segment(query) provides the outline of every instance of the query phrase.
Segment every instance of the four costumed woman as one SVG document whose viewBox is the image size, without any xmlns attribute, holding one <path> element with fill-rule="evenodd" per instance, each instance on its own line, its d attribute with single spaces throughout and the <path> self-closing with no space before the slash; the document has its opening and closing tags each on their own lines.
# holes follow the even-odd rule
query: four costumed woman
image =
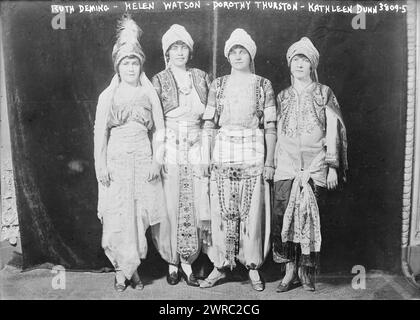
<svg viewBox="0 0 420 320">
<path fill-rule="evenodd" d="M 143 70 L 145 56 L 139 41 L 141 30 L 129 16 L 124 16 L 118 25 L 118 38 L 112 54 L 116 75 L 99 97 L 95 121 L 94 140 L 95 166 L 98 182 L 98 215 L 103 225 L 102 247 L 116 270 L 115 289 L 122 292 L 128 284 L 137 289 L 144 288 L 137 270 L 147 253 L 146 229 L 150 226 L 153 243 L 168 266 L 167 282 L 173 286 L 183 277 L 188 285 L 204 288 L 212 287 L 225 278 L 227 269 L 232 270 L 238 261 L 248 269 L 252 288 L 257 291 L 264 291 L 264 282 L 258 271 L 272 246 L 274 261 L 285 265 L 285 275 L 277 287 L 277 292 L 284 292 L 300 281 L 305 290 L 314 290 L 314 273 L 318 270 L 321 241 L 320 213 L 326 189 L 335 189 L 347 170 L 347 147 L 346 132 L 338 103 L 331 89 L 318 82 L 317 71 L 319 53 L 308 38 L 303 38 L 288 49 L 287 58 L 291 76 L 291 86 L 279 93 L 276 103 L 271 81 L 255 74 L 254 61 L 257 49 L 255 42 L 244 29 L 235 29 L 225 44 L 224 54 L 231 66 L 231 73 L 211 81 L 207 72 L 189 66 L 195 43 L 183 25 L 172 25 L 161 39 L 166 68 L 149 81 Z M 206 279 L 199 281 L 192 271 L 192 265 L 202 250 L 206 253 L 215 267 Z M 268 181 L 275 181 L 272 189 Z"/>
</svg>

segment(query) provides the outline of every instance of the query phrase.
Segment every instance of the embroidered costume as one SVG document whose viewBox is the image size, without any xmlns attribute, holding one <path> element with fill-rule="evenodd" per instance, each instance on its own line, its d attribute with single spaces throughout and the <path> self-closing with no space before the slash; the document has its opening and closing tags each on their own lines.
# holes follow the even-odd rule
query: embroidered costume
<svg viewBox="0 0 420 320">
<path fill-rule="evenodd" d="M 168 211 L 168 217 L 164 229 L 170 245 L 167 262 L 176 266 L 180 262 L 191 264 L 197 258 L 202 246 L 202 240 L 200 236 L 200 230 L 205 222 L 209 223 L 210 218 L 208 177 L 204 176 L 200 171 L 201 159 L 201 128 L 202 116 L 204 112 L 210 83 L 209 75 L 205 72 L 194 68 L 186 68 L 192 85 L 188 88 L 181 88 L 178 84 L 169 64 L 165 59 L 167 68 L 153 77 L 152 81 L 162 104 L 166 129 L 165 150 L 164 163 L 167 171 L 163 176 L 163 181 Z M 173 43 L 181 41 L 188 45 L 191 53 L 193 49 L 193 41 L 183 26 L 173 25 L 165 34 L 162 39 L 164 55 Z"/>
<path fill-rule="evenodd" d="M 217 78 L 211 85 L 206 111 L 203 118 L 207 120 L 205 125 L 207 132 L 216 131 L 212 153 L 212 169 L 210 183 L 211 221 L 212 231 L 212 246 L 209 250 L 209 256 L 215 267 L 220 269 L 227 266 L 232 269 L 236 266 L 235 258 L 250 269 L 258 269 L 262 264 L 269 250 L 270 216 L 270 201 L 268 185 L 264 182 L 263 175 L 265 151 L 264 142 L 264 129 L 271 128 L 275 131 L 276 111 L 273 89 L 269 80 L 251 73 L 247 81 L 240 83 L 234 83 L 230 75 Z M 239 44 L 247 49 L 253 61 L 256 50 L 255 44 L 246 32 L 241 29 L 236 29 L 232 34 L 225 47 L 225 56 L 228 57 L 231 48 L 235 45 Z"/>
<path fill-rule="evenodd" d="M 317 82 L 316 68 L 318 64 L 319 54 L 308 38 L 304 38 L 289 48 L 287 55 L 288 63 L 296 54 L 303 54 L 310 60 L 312 67 L 312 83 L 299 94 L 293 86 L 293 75 L 292 85 L 278 94 L 277 141 L 275 156 L 276 169 L 274 179 L 274 206 L 272 230 L 274 261 L 280 263 L 291 261 L 298 263 L 301 267 L 317 268 L 319 264 L 319 254 L 321 247 L 321 230 L 319 210 L 319 205 L 326 190 L 328 167 L 335 168 L 341 172 L 340 176 L 344 178 L 348 166 L 347 161 L 347 147 L 346 132 L 339 105 L 335 96 L 330 88 Z"/>
</svg>

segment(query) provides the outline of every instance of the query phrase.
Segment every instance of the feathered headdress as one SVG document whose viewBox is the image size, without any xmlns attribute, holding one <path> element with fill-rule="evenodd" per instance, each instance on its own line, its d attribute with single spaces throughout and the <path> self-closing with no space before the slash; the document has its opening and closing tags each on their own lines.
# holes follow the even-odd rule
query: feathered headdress
<svg viewBox="0 0 420 320">
<path fill-rule="evenodd" d="M 140 61 L 141 67 L 144 63 L 145 59 L 145 55 L 140 44 L 140 38 L 143 33 L 141 29 L 131 17 L 131 15 L 126 13 L 118 22 L 117 29 L 117 40 L 113 48 L 112 57 L 114 64 L 114 68 L 117 73 L 118 71 L 118 67 L 121 60 L 127 57 L 132 56 L 137 57 Z"/>
</svg>

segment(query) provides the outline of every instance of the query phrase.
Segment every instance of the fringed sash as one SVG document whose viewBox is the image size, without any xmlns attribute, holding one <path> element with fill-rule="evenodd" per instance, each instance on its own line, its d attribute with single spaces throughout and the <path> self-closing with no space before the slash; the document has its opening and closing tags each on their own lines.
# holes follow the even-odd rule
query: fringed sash
<svg viewBox="0 0 420 320">
<path fill-rule="evenodd" d="M 283 243 L 290 242 L 299 243 L 301 247 L 301 251 L 303 255 L 308 255 L 312 252 L 320 252 L 321 244 L 321 235 L 319 209 L 315 195 L 309 183 L 310 177 L 310 170 L 306 170 L 298 173 L 293 182 L 289 201 L 283 220 L 283 225 L 281 234 Z"/>
</svg>

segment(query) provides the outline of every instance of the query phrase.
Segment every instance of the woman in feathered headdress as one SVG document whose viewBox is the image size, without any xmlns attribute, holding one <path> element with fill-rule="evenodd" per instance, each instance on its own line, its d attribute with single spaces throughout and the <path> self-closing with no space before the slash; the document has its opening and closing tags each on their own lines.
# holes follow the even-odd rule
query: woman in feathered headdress
<svg viewBox="0 0 420 320">
<path fill-rule="evenodd" d="M 117 41 L 113 48 L 112 57 L 116 74 L 111 83 L 99 96 L 95 120 L 94 137 L 95 168 L 98 181 L 98 216 L 103 224 L 102 245 L 116 272 L 115 287 L 117 291 L 124 291 L 129 280 L 135 289 L 143 289 L 137 269 L 147 253 L 147 242 L 145 234 L 148 227 L 152 225 L 152 234 L 156 236 L 160 224 L 166 215 L 162 183 L 160 174 L 163 151 L 161 147 L 164 135 L 164 126 L 161 105 L 153 87 L 143 70 L 145 55 L 138 40 L 142 32 L 130 16 L 126 15 L 119 21 Z M 154 133 L 152 146 L 149 137 L 148 132 Z M 165 244 L 161 241 L 155 241 L 156 244 Z"/>
<path fill-rule="evenodd" d="M 286 273 L 276 291 L 281 292 L 288 291 L 298 276 L 304 289 L 310 291 L 315 291 L 314 273 L 319 267 L 319 255 L 321 247 L 320 205 L 327 189 L 336 189 L 340 176 L 344 177 L 347 166 L 347 145 L 346 132 L 338 102 L 333 92 L 329 87 L 318 82 L 317 69 L 319 61 L 319 52 L 308 38 L 304 37 L 290 46 L 286 56 L 291 75 L 291 86 L 280 92 L 277 98 L 279 108 L 277 142 L 275 158 L 273 228 L 272 236 L 273 242 L 273 258 L 275 262 L 285 265 Z"/>
<path fill-rule="evenodd" d="M 208 164 L 203 166 L 201 156 L 201 119 L 205 109 L 210 82 L 209 75 L 202 70 L 188 67 L 193 51 L 194 41 L 183 26 L 174 23 L 162 37 L 162 47 L 166 68 L 151 79 L 162 103 L 166 129 L 166 144 L 165 171 L 163 180 L 168 213 L 168 240 L 171 244 L 171 250 L 167 280 L 169 284 L 174 285 L 180 281 L 179 273 L 184 277 L 188 285 L 199 286 L 197 279 L 192 272 L 191 264 L 199 257 L 202 246 L 202 241 L 206 242 L 209 235 L 210 221 L 210 213 L 208 193 Z"/>
<path fill-rule="evenodd" d="M 218 129 L 212 154 L 212 169 L 210 183 L 212 244 L 208 252 L 214 268 L 210 275 L 199 285 L 203 288 L 211 287 L 224 278 L 226 266 L 232 269 L 236 266 L 236 260 L 240 261 L 249 271 L 252 288 L 258 291 L 264 290 L 264 283 L 259 274 L 259 270 L 269 252 L 270 216 L 269 184 L 264 180 L 271 180 L 274 172 L 273 160 L 276 132 L 276 109 L 273 89 L 269 80 L 255 74 L 254 61 L 257 48 L 255 42 L 244 29 L 235 29 L 225 44 L 224 54 L 231 66 L 231 74 L 216 79 L 211 85 L 206 110 L 203 117 L 207 129 Z"/>
</svg>

